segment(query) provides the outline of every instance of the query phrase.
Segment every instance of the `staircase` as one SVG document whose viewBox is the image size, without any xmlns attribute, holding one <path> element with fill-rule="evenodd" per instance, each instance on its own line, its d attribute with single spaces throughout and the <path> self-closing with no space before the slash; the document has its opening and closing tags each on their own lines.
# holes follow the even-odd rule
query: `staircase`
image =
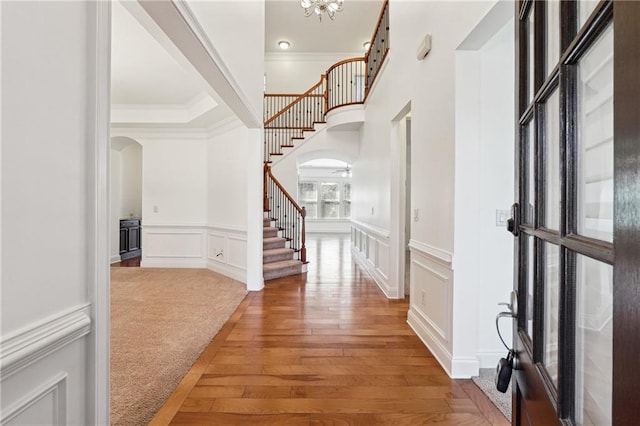
<svg viewBox="0 0 640 426">
<path fill-rule="evenodd" d="M 335 108 L 357 104 L 363 104 L 385 59 L 389 49 L 389 15 L 388 0 L 385 0 L 371 41 L 370 48 L 364 57 L 353 58 L 338 62 L 328 69 L 318 82 L 303 94 L 265 94 L 263 106 L 264 130 L 264 190 L 263 277 L 265 281 L 290 275 L 306 273 L 305 222 L 306 213 L 271 173 L 271 165 L 274 157 L 283 156 L 289 150 L 295 147 L 295 143 L 305 140 L 305 132 L 315 132 L 316 126 L 326 123 L 326 114 Z"/>
<path fill-rule="evenodd" d="M 294 259 L 295 251 L 291 248 L 287 247 L 287 239 L 280 236 L 281 232 L 278 228 L 274 226 L 274 220 L 269 217 L 264 217 L 263 240 L 263 276 L 265 281 L 296 274 L 301 274 L 306 272 L 306 264 L 300 260 Z"/>
</svg>

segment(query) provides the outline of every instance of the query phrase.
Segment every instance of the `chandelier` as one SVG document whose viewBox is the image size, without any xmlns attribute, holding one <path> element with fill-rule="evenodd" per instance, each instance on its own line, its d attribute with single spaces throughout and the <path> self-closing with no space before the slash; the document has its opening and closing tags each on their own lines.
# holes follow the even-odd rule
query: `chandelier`
<svg viewBox="0 0 640 426">
<path fill-rule="evenodd" d="M 344 0 L 300 0 L 301 7 L 305 9 L 305 16 L 308 17 L 315 13 L 318 17 L 321 22 L 322 18 L 322 14 L 326 13 L 332 21 L 334 19 L 336 12 L 342 11 L 343 7 Z"/>
</svg>

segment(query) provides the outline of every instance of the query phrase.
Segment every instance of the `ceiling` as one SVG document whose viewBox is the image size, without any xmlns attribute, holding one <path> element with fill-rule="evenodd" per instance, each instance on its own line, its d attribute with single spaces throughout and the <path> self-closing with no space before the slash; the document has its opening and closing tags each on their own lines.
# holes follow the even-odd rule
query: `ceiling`
<svg viewBox="0 0 640 426">
<path fill-rule="evenodd" d="M 345 0 L 343 10 L 337 13 L 333 21 L 325 15 L 320 23 L 316 16 L 305 17 L 304 12 L 300 5 L 300 0 L 266 0 L 265 9 L 265 53 L 282 52 L 277 45 L 279 40 L 288 40 L 292 45 L 286 52 L 293 53 L 315 53 L 319 54 L 336 53 L 355 53 L 363 52 L 363 43 L 371 38 L 380 13 L 383 0 Z"/>
<path fill-rule="evenodd" d="M 233 116 L 232 112 L 206 82 L 187 62 L 176 49 L 167 43 L 162 32 L 135 1 L 113 1 L 112 6 L 112 124 L 119 127 L 178 128 L 208 128 Z M 292 44 L 286 55 L 343 54 L 347 57 L 363 53 L 362 43 L 371 38 L 382 4 L 383 0 L 345 0 L 343 11 L 338 13 L 333 21 L 325 15 L 321 23 L 315 15 L 306 19 L 299 0 L 265 0 L 265 53 L 282 53 L 276 42 L 285 39 Z"/>
</svg>

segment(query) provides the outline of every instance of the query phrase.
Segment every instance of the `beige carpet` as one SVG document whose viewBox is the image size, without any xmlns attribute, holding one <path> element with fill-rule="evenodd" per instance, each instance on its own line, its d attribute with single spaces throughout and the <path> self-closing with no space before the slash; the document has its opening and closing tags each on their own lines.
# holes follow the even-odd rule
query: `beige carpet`
<svg viewBox="0 0 640 426">
<path fill-rule="evenodd" d="M 123 268 L 111 268 L 111 425 L 146 425 L 215 335 L 248 293 L 244 284 L 207 270 L 179 269 Z"/>
</svg>

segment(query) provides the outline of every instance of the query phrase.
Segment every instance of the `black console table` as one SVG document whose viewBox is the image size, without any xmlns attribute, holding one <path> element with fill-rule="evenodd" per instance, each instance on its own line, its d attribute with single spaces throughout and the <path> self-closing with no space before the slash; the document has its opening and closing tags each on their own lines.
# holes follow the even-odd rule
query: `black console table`
<svg viewBox="0 0 640 426">
<path fill-rule="evenodd" d="M 120 219 L 120 254 L 121 260 L 124 260 L 136 257 L 141 256 L 141 219 L 139 218 Z"/>
</svg>

